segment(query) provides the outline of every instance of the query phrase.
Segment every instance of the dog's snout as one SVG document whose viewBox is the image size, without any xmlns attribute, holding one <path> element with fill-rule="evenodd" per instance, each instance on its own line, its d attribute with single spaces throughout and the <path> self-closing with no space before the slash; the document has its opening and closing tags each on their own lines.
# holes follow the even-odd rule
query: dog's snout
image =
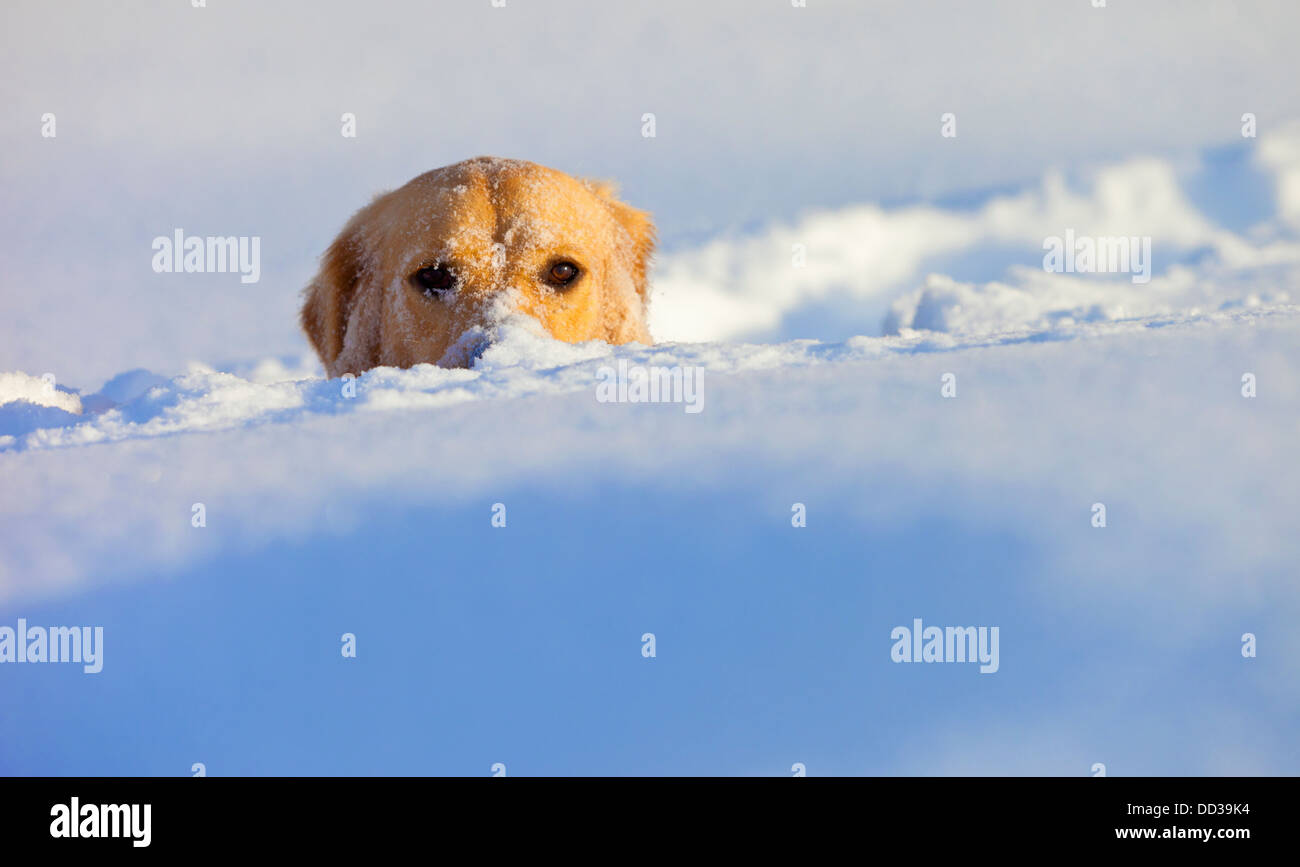
<svg viewBox="0 0 1300 867">
<path fill-rule="evenodd" d="M 462 333 L 460 337 L 448 348 L 438 363 L 443 366 L 450 367 L 473 367 L 476 361 L 481 358 L 493 342 L 492 336 L 482 326 L 475 326 Z"/>
</svg>

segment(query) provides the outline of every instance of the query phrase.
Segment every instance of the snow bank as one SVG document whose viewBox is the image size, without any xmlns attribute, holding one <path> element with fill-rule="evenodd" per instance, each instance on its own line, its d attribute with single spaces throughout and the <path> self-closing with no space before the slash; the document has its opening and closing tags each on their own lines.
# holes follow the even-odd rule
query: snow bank
<svg viewBox="0 0 1300 867">
<path fill-rule="evenodd" d="M 867 204 L 819 212 L 742 237 L 724 238 L 664 256 L 656 272 L 651 328 L 657 339 L 691 341 L 767 337 L 782 330 L 784 320 L 807 308 L 826 303 L 850 320 L 858 310 L 881 310 L 886 335 L 908 328 L 970 332 L 993 329 L 1045 327 L 1061 319 L 1112 320 L 1142 316 L 1182 314 L 1290 301 L 1300 280 L 1300 122 L 1263 135 L 1253 166 L 1274 190 L 1274 213 L 1242 232 L 1229 230 L 1201 211 L 1185 188 L 1189 181 L 1170 160 L 1143 157 L 1097 168 L 1071 181 L 1058 171 L 1047 174 L 1037 187 L 991 197 L 977 207 L 964 209 L 922 204 L 892 209 Z M 1042 269 L 1045 239 L 1068 232 L 1093 238 L 1149 236 L 1154 251 L 1156 275 L 1150 283 L 1134 286 L 1127 276 L 1051 274 Z M 1001 280 L 973 282 L 934 271 L 938 265 L 978 273 L 1005 270 Z"/>
<path fill-rule="evenodd" d="M 35 624 L 102 624 L 107 648 L 104 672 L 92 675 L 15 666 L 13 714 L 0 714 L 0 741 L 31 743 L 31 750 L 0 752 L 0 773 L 176 774 L 203 760 L 214 774 L 484 773 L 497 760 L 524 774 L 783 774 L 798 760 L 816 774 L 1086 774 L 1095 761 L 1123 774 L 1294 773 L 1297 697 L 1300 465 L 1288 458 L 1300 433 L 1300 309 L 1259 306 L 1179 317 L 1082 322 L 980 335 L 921 331 L 837 343 L 564 346 L 508 334 L 470 370 L 374 370 L 356 380 L 254 381 L 296 369 L 292 360 L 192 372 L 162 382 L 136 371 L 84 404 L 87 412 L 16 436 L 0 458 L 0 610 Z M 901 666 L 890 662 L 890 630 L 917 617 L 936 623 L 1001 627 L 1001 669 L 987 676 L 963 666 Z M 705 409 L 597 401 L 596 369 L 615 362 L 704 365 Z M 340 659 L 339 635 L 358 635 L 360 658 Z M 1259 658 L 1242 658 L 1241 635 L 1258 635 Z M 658 636 L 658 658 L 640 656 L 644 633 Z M 791 526 L 792 503 L 807 507 L 807 527 Z M 509 512 L 506 528 L 489 523 L 498 504 Z M 1093 526 L 1095 503 L 1106 505 L 1107 527 Z"/>
<path fill-rule="evenodd" d="M 817 489 L 822 469 L 883 461 L 911 480 L 879 504 L 926 503 L 927 460 L 942 448 L 966 478 L 1071 488 L 1082 499 L 1101 476 L 1162 472 L 1169 481 L 1160 506 L 1145 505 L 1156 524 L 1185 509 L 1186 485 L 1228 470 L 1223 456 L 1189 474 L 1166 447 L 1184 423 L 1198 434 L 1186 447 L 1231 451 L 1240 480 L 1255 479 L 1252 490 L 1234 493 L 1245 540 L 1281 519 L 1300 486 L 1287 487 L 1294 468 L 1274 465 L 1298 433 L 1286 410 L 1297 389 L 1300 309 L 1276 307 L 1218 311 L 1194 317 L 1057 322 L 1052 328 L 975 335 L 917 332 L 829 344 L 803 340 L 777 345 L 671 344 L 656 347 L 558 344 L 525 332 L 507 334 L 470 369 L 374 369 L 353 381 L 312 378 L 261 383 L 227 372 L 199 369 L 156 385 L 150 376 L 132 375 L 143 392 L 121 404 L 8 432 L 0 457 L 6 483 L 0 497 L 11 559 L 0 562 L 0 582 L 11 592 L 55 582 L 69 553 L 60 541 L 25 568 L 27 544 L 60 532 L 46 514 L 79 515 L 80 549 L 103 531 L 106 545 L 124 531 L 152 539 L 141 551 L 165 559 L 176 543 L 194 544 L 162 515 L 154 496 L 80 480 L 80 474 L 121 463 L 114 476 L 154 482 L 171 476 L 167 510 L 235 493 L 281 504 L 241 512 L 240 523 L 260 534 L 286 521 L 292 527 L 328 504 L 382 495 L 398 499 L 426 489 L 417 479 L 439 479 L 427 493 L 447 502 L 502 476 L 549 477 L 580 457 L 607 456 L 600 472 L 581 471 L 575 480 L 659 479 L 674 490 L 712 476 L 732 482 L 747 475 L 737 454 L 758 450 L 780 466 L 821 467 L 799 484 Z M 628 365 L 704 368 L 705 411 L 691 416 L 672 406 L 602 403 L 596 398 L 601 367 Z M 991 414 L 942 435 L 936 429 L 940 376 L 951 371 L 960 382 L 956 406 Z M 1106 458 L 1081 480 L 1053 443 L 1077 443 L 1081 411 L 1104 435 L 1086 446 Z M 1267 407 L 1269 426 L 1252 430 L 1246 451 L 1210 434 L 1210 423 L 1246 422 Z M 1279 554 L 1276 543 L 1238 552 L 1224 530 L 1206 536 L 1246 559 Z M 1101 382 L 1100 373 L 1129 395 L 1119 406 L 1109 390 L 1081 391 L 1080 382 Z M 1245 371 L 1259 377 L 1259 401 L 1238 394 Z M 1163 358 L 1160 380 L 1140 376 L 1154 352 Z M 78 554 L 67 576 L 84 575 L 90 561 Z M 87 396 L 86 406 L 108 404 L 103 394 Z M 30 537 L 15 544 L 21 526 L 29 526 Z M 718 460 L 694 463 L 717 448 Z"/>
<path fill-rule="evenodd" d="M 936 276 L 920 295 L 911 319 L 900 316 L 897 336 L 859 337 L 834 345 L 806 339 L 773 345 L 712 343 L 614 347 L 604 343 L 569 344 L 549 339 L 529 323 L 507 323 L 472 369 L 444 368 L 424 363 L 409 369 L 376 368 L 358 377 L 330 380 L 300 375 L 312 366 L 307 358 L 295 365 L 273 358 L 242 367 L 243 375 L 195 364 L 187 374 L 169 379 L 142 370 L 114 376 L 99 392 L 84 397 L 87 413 L 75 416 L 65 407 L 81 407 L 83 399 L 69 392 L 52 392 L 42 380 L 18 372 L 0 380 L 19 403 L 0 404 L 0 450 L 47 449 L 202 431 L 214 431 L 272 422 L 293 422 L 316 415 L 445 408 L 462 403 L 511 400 L 535 395 L 595 392 L 602 370 L 621 360 L 636 367 L 702 368 L 712 375 L 800 368 L 810 365 L 859 362 L 891 356 L 1034 341 L 1065 341 L 1142 332 L 1156 323 L 1149 317 L 1121 321 L 1127 301 L 1118 293 L 1109 307 L 1075 310 L 1072 315 L 1052 315 L 1052 294 L 1035 295 L 1008 286 L 972 287 Z M 1295 306 L 1246 304 L 1250 315 L 1234 310 L 1163 317 L 1158 324 L 1218 324 L 1294 315 Z M 10 410 L 35 395 L 60 411 L 45 416 Z"/>
<path fill-rule="evenodd" d="M 53 407 L 71 414 L 79 414 L 82 410 L 80 399 L 76 394 L 57 388 L 52 378 L 43 378 L 19 372 L 0 373 L 0 405 L 19 401 L 42 407 Z"/>
<path fill-rule="evenodd" d="M 1221 273 L 1226 269 L 1177 267 L 1137 289 L 1125 279 L 1100 279 L 1091 275 L 1059 275 L 1032 268 L 1013 267 L 1011 282 L 963 283 L 941 274 L 929 274 L 923 286 L 893 301 L 883 323 L 885 334 L 897 334 L 910 330 L 977 334 L 1019 329 L 1038 330 L 1067 328 L 1077 322 L 1115 322 L 1127 319 L 1159 317 L 1192 318 L 1205 312 L 1287 305 L 1293 293 L 1279 286 L 1300 284 L 1299 278 L 1272 268 Z M 1232 292 L 1225 292 L 1219 287 L 1232 285 Z"/>
</svg>

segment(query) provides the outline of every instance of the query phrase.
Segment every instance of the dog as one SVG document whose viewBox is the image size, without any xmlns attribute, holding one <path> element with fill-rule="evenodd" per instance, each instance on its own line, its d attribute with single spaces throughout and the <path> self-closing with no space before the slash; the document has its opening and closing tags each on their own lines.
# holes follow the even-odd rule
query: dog
<svg viewBox="0 0 1300 867">
<path fill-rule="evenodd" d="M 424 173 L 395 191 L 380 195 L 352 217 L 322 257 L 319 273 L 305 290 L 300 322 L 331 378 L 380 366 L 408 367 L 425 362 L 447 367 L 470 367 L 490 344 L 502 319 L 516 313 L 532 317 L 555 339 L 572 343 L 599 340 L 614 344 L 652 342 L 646 321 L 648 268 L 655 244 L 655 227 L 650 214 L 619 201 L 612 183 L 575 178 L 557 170 L 520 160 L 479 157 Z"/>
</svg>

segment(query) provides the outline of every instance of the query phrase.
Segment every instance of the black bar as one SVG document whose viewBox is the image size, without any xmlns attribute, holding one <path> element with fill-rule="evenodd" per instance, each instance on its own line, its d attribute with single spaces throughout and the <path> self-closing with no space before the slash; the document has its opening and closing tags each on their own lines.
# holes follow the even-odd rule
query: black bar
<svg viewBox="0 0 1300 867">
<path fill-rule="evenodd" d="M 13 778 L 0 780 L 0 828 L 7 853 L 27 849 L 43 853 L 244 853 L 317 851 L 334 856 L 350 851 L 375 853 L 406 843 L 427 848 L 456 840 L 496 852 L 515 847 L 534 854 L 561 847 L 573 852 L 601 841 L 634 843 L 619 859 L 658 848 L 681 854 L 702 841 L 738 851 L 848 843 L 865 856 L 902 843 L 920 844 L 924 851 L 1066 852 L 1099 849 L 1182 855 L 1199 850 L 1229 856 L 1253 846 L 1284 846 L 1293 825 L 1300 786 L 1296 778 L 503 778 Z M 138 805 L 137 822 L 116 837 L 55 836 L 62 806 L 70 813 L 74 796 L 83 823 L 125 817 L 122 811 L 87 810 L 88 805 Z M 1209 840 L 1161 836 L 1179 829 L 1209 829 Z M 145 804 L 149 804 L 149 846 L 135 846 L 141 839 Z M 1155 839 L 1119 837 L 1154 829 Z"/>
</svg>

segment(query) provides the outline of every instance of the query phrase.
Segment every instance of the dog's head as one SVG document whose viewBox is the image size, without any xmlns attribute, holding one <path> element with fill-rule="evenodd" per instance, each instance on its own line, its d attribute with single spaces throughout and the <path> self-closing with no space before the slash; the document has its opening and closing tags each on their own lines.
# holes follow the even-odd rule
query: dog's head
<svg viewBox="0 0 1300 867">
<path fill-rule="evenodd" d="M 655 232 L 649 215 L 617 200 L 611 185 L 576 179 L 561 172 L 527 162 L 481 157 L 432 171 L 377 199 L 356 214 L 324 255 L 319 273 L 306 290 L 301 322 L 331 377 L 384 365 L 405 367 L 424 362 L 467 367 L 491 338 L 496 324 L 511 313 L 533 316 L 553 338 L 565 341 L 651 342 L 646 324 L 647 269 Z"/>
</svg>

